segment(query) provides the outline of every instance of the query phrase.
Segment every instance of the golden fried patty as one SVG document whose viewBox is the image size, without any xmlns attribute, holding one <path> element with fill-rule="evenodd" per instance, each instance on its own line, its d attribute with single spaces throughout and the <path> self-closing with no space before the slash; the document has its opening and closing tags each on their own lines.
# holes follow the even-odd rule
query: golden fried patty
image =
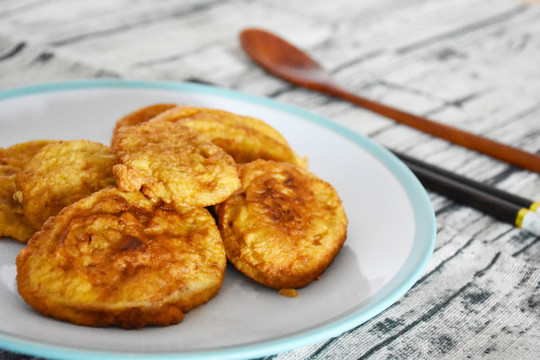
<svg viewBox="0 0 540 360">
<path fill-rule="evenodd" d="M 224 248 L 214 220 L 205 208 L 177 208 L 147 199 L 141 192 L 126 193 L 114 188 L 105 188 L 65 208 L 56 216 L 50 218 L 21 251 L 16 260 L 18 291 L 28 304 L 44 315 L 82 325 L 95 326 L 117 325 L 126 328 L 137 328 L 149 325 L 167 325 L 180 322 L 187 311 L 207 301 L 217 294 L 223 280 L 226 263 Z"/>
<path fill-rule="evenodd" d="M 200 133 L 203 138 L 221 147 L 239 163 L 246 163 L 258 159 L 283 161 L 307 167 L 307 160 L 299 157 L 289 145 L 284 137 L 275 129 L 263 121 L 252 117 L 238 115 L 222 110 L 185 106 L 179 106 L 161 113 L 153 119 L 178 122 L 185 126 L 195 130 Z"/>
<path fill-rule="evenodd" d="M 177 104 L 161 103 L 144 107 L 139 109 L 124 116 L 116 122 L 115 129 L 114 127 L 111 143 L 111 147 L 113 147 L 117 140 L 117 135 L 118 131 L 121 127 L 130 126 L 135 126 L 147 121 L 153 118 L 164 111 L 168 110 L 177 106 Z"/>
<path fill-rule="evenodd" d="M 16 175 L 32 158 L 41 148 L 55 141 L 50 140 L 35 140 L 14 145 L 8 148 L 0 148 L 0 237 L 6 236 L 10 236 L 24 243 L 32 236 L 36 229 L 24 218 L 22 205 L 13 199 L 14 194 L 16 190 Z"/>
<path fill-rule="evenodd" d="M 197 133 L 190 129 L 174 122 L 162 121 L 156 119 L 137 126 L 119 128 L 117 142 L 114 149 L 120 163 L 113 168 L 118 188 L 125 191 L 135 191 L 140 190 L 150 198 L 162 199 L 164 202 L 197 206 L 208 206 L 216 204 L 224 200 L 240 186 L 236 163 L 224 150 L 210 142 L 202 140 Z"/>
<path fill-rule="evenodd" d="M 228 258 L 236 268 L 257 282 L 276 289 L 303 287 L 322 274 L 341 248 L 346 238 L 347 218 L 336 190 L 329 184 L 303 168 L 292 164 L 260 160 L 240 166 L 241 189 L 217 207 L 218 223 Z"/>
<path fill-rule="evenodd" d="M 111 149 L 103 144 L 82 140 L 75 140 L 71 141 L 64 141 L 44 146 L 17 175 L 16 180 L 17 190 L 14 197 L 23 205 L 24 216 L 34 228 L 40 228 L 48 217 L 56 214 L 64 207 L 94 192 L 107 186 L 114 185 L 114 178 L 112 172 L 112 168 L 115 162 L 115 156 Z"/>
</svg>

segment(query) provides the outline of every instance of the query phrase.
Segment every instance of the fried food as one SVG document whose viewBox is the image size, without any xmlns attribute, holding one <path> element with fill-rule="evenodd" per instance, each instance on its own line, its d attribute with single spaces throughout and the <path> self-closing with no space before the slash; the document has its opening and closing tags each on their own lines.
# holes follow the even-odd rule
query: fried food
<svg viewBox="0 0 540 360">
<path fill-rule="evenodd" d="M 283 288 L 285 289 L 280 289 L 278 293 L 283 296 L 288 297 L 289 297 L 293 298 L 298 296 L 298 291 L 295 289 L 291 289 Z"/>
<path fill-rule="evenodd" d="M 332 186 L 300 166 L 287 163 L 261 160 L 239 166 L 242 188 L 217 207 L 218 223 L 228 258 L 237 269 L 249 277 L 266 286 L 278 289 L 289 289 L 305 286 L 322 274 L 340 250 L 346 238 L 347 218 L 337 192 Z"/>
<path fill-rule="evenodd" d="M 232 157 L 219 147 L 200 138 L 196 132 L 180 124 L 166 121 L 159 121 L 155 119 L 137 126 L 119 128 L 114 150 L 119 160 L 120 164 L 114 166 L 113 170 L 117 185 L 123 191 L 134 191 L 141 190 L 147 197 L 161 199 L 165 202 L 195 206 L 208 206 L 216 204 L 224 200 L 238 188 L 240 184 L 237 171 L 237 166 Z"/>
<path fill-rule="evenodd" d="M 55 141 L 49 140 L 35 140 L 14 145 L 8 148 L 0 148 L 0 237 L 7 236 L 12 237 L 22 242 L 26 242 L 33 234 L 37 230 L 24 218 L 22 205 L 13 199 L 14 194 L 16 190 L 16 175 L 32 158 L 41 148 Z"/>
<path fill-rule="evenodd" d="M 56 216 L 50 218 L 21 251 L 16 260 L 18 291 L 28 304 L 44 315 L 78 324 L 90 326 L 103 326 L 116 325 L 126 328 L 138 328 L 148 325 L 158 325 L 163 326 L 180 322 L 189 310 L 208 301 L 219 292 L 223 279 L 226 263 L 224 248 L 214 220 L 205 208 L 178 208 L 148 199 L 139 192 L 126 193 L 114 188 L 105 188 L 65 208 Z"/>
<path fill-rule="evenodd" d="M 34 155 L 38 152 L 46 145 L 59 142 L 55 140 L 33 140 L 13 145 L 7 148 L 0 148 L 0 166 L 5 166 L 3 165 L 12 166 L 18 168 L 22 168 L 32 159 Z"/>
<path fill-rule="evenodd" d="M 14 196 L 23 206 L 24 217 L 34 228 L 39 229 L 48 217 L 56 214 L 64 207 L 96 191 L 108 186 L 114 185 L 114 178 L 112 172 L 112 168 L 115 162 L 115 156 L 111 149 L 103 144 L 82 140 L 75 140 L 71 141 L 64 141 L 44 146 L 16 176 L 17 191 Z"/>
<path fill-rule="evenodd" d="M 163 112 L 173 108 L 177 106 L 176 104 L 161 103 L 144 107 L 139 109 L 124 116 L 118 120 L 113 131 L 111 143 L 111 147 L 115 147 L 114 146 L 117 140 L 117 135 L 118 131 L 121 127 L 130 126 L 135 126 L 147 121 L 153 118 L 159 114 Z"/>
<path fill-rule="evenodd" d="M 75 324 L 98 327 L 119 326 L 128 329 L 154 325 L 165 326 L 181 322 L 186 313 L 217 295 L 223 283 L 227 258 L 238 270 L 259 283 L 277 289 L 282 296 L 297 297 L 297 289 L 319 278 L 342 248 L 347 232 L 347 219 L 338 194 L 332 186 L 307 170 L 307 160 L 300 158 L 278 131 L 261 120 L 220 110 L 163 103 L 141 108 L 119 119 L 116 124 L 110 146 L 83 140 L 26 143 L 0 150 L 0 236 L 13 236 L 22 241 L 30 240 L 16 258 L 18 292 L 28 304 L 43 315 Z"/>
<path fill-rule="evenodd" d="M 300 158 L 289 145 L 284 137 L 275 129 L 263 121 L 252 117 L 238 115 L 226 111 L 213 109 L 185 106 L 179 106 L 161 113 L 153 119 L 165 120 L 179 123 L 200 133 L 203 139 L 210 141 L 224 149 L 238 163 L 246 163 L 258 159 L 263 159 L 288 162 L 305 167 L 307 166 L 307 159 Z"/>
</svg>

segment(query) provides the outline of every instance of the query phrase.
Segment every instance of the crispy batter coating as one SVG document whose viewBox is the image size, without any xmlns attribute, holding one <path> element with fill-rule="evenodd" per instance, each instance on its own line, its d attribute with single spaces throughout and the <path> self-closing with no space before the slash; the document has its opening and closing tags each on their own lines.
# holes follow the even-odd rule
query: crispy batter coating
<svg viewBox="0 0 540 360">
<path fill-rule="evenodd" d="M 178 208 L 148 199 L 139 192 L 126 193 L 114 188 L 105 188 L 65 208 L 56 216 L 49 219 L 40 231 L 35 234 L 16 259 L 18 291 L 28 304 L 44 315 L 82 325 L 101 326 L 117 325 L 126 328 L 138 328 L 148 325 L 164 326 L 180 322 L 189 310 L 208 301 L 218 293 L 223 280 L 226 263 L 225 251 L 215 221 L 205 208 Z"/>
<path fill-rule="evenodd" d="M 53 140 L 35 140 L 14 145 L 8 148 L 0 148 L 0 237 L 9 236 L 14 238 L 22 242 L 26 242 L 34 233 L 37 230 L 24 218 L 22 205 L 13 199 L 14 194 L 16 190 L 16 175 L 32 158 L 43 146 L 53 143 Z"/>
<path fill-rule="evenodd" d="M 114 149 L 120 163 L 114 166 L 113 170 L 118 187 L 125 191 L 133 191 L 140 190 L 148 197 L 161 199 L 165 202 L 195 206 L 208 206 L 216 204 L 224 200 L 238 188 L 240 184 L 237 171 L 237 166 L 233 159 L 224 150 L 210 142 L 203 141 L 196 132 L 177 123 L 165 121 L 160 121 L 156 119 L 137 126 L 119 128 L 117 142 Z"/>
<path fill-rule="evenodd" d="M 0 148 L 0 166 L 5 165 L 12 166 L 18 168 L 23 168 L 34 156 L 38 152 L 46 145 L 58 142 L 57 140 L 33 140 L 13 145 L 8 148 Z"/>
<path fill-rule="evenodd" d="M 346 238 L 347 218 L 336 190 L 329 184 L 303 168 L 291 164 L 260 160 L 240 166 L 241 189 L 217 207 L 218 223 L 228 258 L 238 270 L 261 284 L 278 289 L 298 288 L 306 285 L 321 275 L 340 250 Z"/>
<path fill-rule="evenodd" d="M 263 159 L 288 162 L 305 167 L 307 166 L 307 159 L 300 158 L 289 145 L 284 137 L 275 129 L 263 121 L 252 117 L 238 115 L 226 111 L 213 109 L 187 106 L 178 106 L 162 113 L 153 119 L 165 120 L 179 123 L 199 132 L 204 139 L 221 147 L 239 163 L 246 163 L 258 159 Z"/>
<path fill-rule="evenodd" d="M 118 120 L 113 131 L 111 143 L 111 147 L 114 147 L 117 140 L 117 135 L 118 131 L 121 127 L 130 126 L 135 126 L 147 121 L 153 118 L 159 114 L 163 112 L 173 108 L 177 106 L 176 104 L 164 103 L 160 103 L 141 108 L 124 116 Z"/>
<path fill-rule="evenodd" d="M 100 189 L 114 184 L 114 178 L 112 172 L 112 168 L 115 162 L 115 156 L 111 149 L 103 144 L 82 140 L 74 140 L 72 141 L 64 141 L 44 146 L 16 176 L 17 190 L 14 197 L 23 205 L 24 216 L 33 227 L 39 229 L 48 217 L 56 214 L 64 207 Z"/>
</svg>

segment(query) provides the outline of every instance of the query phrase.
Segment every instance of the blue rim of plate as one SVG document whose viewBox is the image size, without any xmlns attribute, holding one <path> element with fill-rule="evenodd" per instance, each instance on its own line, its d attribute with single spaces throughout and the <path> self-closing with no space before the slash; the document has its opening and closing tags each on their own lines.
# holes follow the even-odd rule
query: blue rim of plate
<svg viewBox="0 0 540 360">
<path fill-rule="evenodd" d="M 8 99 L 53 92 L 106 88 L 136 88 L 205 94 L 242 101 L 275 109 L 306 119 L 313 123 L 323 126 L 360 146 L 374 156 L 397 178 L 409 198 L 413 211 L 415 226 L 415 233 L 412 247 L 406 260 L 395 276 L 375 294 L 350 311 L 339 316 L 336 320 L 328 321 L 308 330 L 284 337 L 250 344 L 233 346 L 214 350 L 173 353 L 137 353 L 91 350 L 52 345 L 26 340 L 0 333 L 0 348 L 29 355 L 63 359 L 93 359 L 97 356 L 106 356 L 118 359 L 188 359 L 199 360 L 215 358 L 224 359 L 251 358 L 271 355 L 305 346 L 337 336 L 360 325 L 379 314 L 401 298 L 416 282 L 422 274 L 432 254 L 436 236 L 436 223 L 435 216 L 430 200 L 421 184 L 413 174 L 400 160 L 387 150 L 366 137 L 323 117 L 298 107 L 267 98 L 202 84 L 158 81 L 106 79 L 96 79 L 42 84 L 4 90 L 0 90 L 0 102 Z"/>
</svg>

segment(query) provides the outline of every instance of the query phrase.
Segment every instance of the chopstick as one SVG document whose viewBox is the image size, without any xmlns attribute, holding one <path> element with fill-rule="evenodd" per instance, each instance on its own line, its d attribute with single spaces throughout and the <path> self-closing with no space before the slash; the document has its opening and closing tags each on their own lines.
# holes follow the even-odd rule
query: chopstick
<svg viewBox="0 0 540 360">
<path fill-rule="evenodd" d="M 540 236 L 540 203 L 501 190 L 470 179 L 395 151 L 392 152 L 405 163 L 416 176 L 425 188 L 440 194 L 464 205 L 475 208 L 501 221 L 512 224 L 535 235 Z"/>
</svg>

